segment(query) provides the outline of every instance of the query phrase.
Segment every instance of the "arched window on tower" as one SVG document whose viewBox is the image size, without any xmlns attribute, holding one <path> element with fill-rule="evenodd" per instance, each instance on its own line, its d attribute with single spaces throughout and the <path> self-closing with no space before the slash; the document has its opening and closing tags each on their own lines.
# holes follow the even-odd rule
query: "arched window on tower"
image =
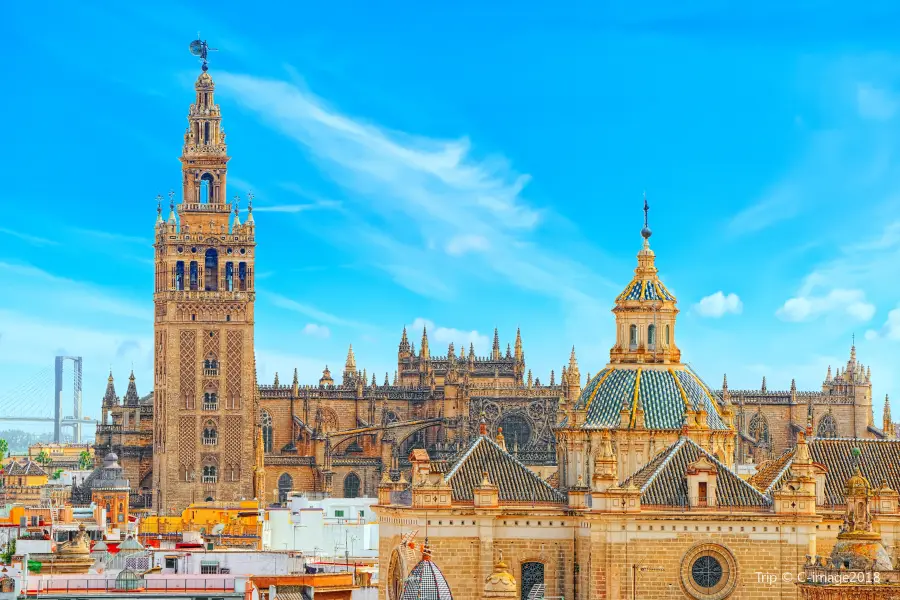
<svg viewBox="0 0 900 600">
<path fill-rule="evenodd" d="M 184 291 L 184 284 L 185 268 L 184 261 L 177 261 L 175 268 L 175 289 L 179 291 Z"/>
<path fill-rule="evenodd" d="M 667 323 L 667 325 L 665 325 L 665 342 L 666 346 L 669 346 L 671 342 L 670 339 L 670 327 Z"/>
<path fill-rule="evenodd" d="M 233 283 L 234 275 L 234 266 L 233 262 L 226 263 L 225 278 L 225 285 L 227 291 L 233 291 L 234 287 L 234 281 Z"/>
<path fill-rule="evenodd" d="M 205 254 L 205 291 L 217 291 L 218 287 L 218 254 L 215 249 L 209 248 Z"/>
<path fill-rule="evenodd" d="M 214 465 L 204 465 L 202 473 L 202 483 L 217 483 L 217 467 Z"/>
<path fill-rule="evenodd" d="M 836 421 L 831 414 L 826 414 L 821 419 L 817 428 L 816 437 L 821 438 L 838 438 Z"/>
<path fill-rule="evenodd" d="M 239 262 L 239 272 L 238 276 L 239 282 L 239 287 L 238 285 L 240 291 L 247 291 L 247 266 L 245 262 Z"/>
<path fill-rule="evenodd" d="M 217 435 L 217 430 L 216 426 L 214 422 L 210 420 L 211 421 L 207 421 L 204 427 L 202 438 L 202 442 L 204 446 L 213 446 L 217 445 L 218 436 Z"/>
<path fill-rule="evenodd" d="M 203 409 L 210 411 L 218 410 L 218 399 L 216 391 L 205 391 L 204 396 Z"/>
<path fill-rule="evenodd" d="M 197 291 L 199 286 L 199 270 L 197 261 L 191 261 L 190 266 L 190 291 Z"/>
<path fill-rule="evenodd" d="M 206 144 L 210 144 L 211 142 L 210 131 L 210 123 L 206 122 L 204 126 L 204 143 Z"/>
<path fill-rule="evenodd" d="M 638 341 L 638 329 L 636 324 L 631 324 L 629 330 L 630 330 L 629 337 L 629 344 L 632 349 L 636 349 Z"/>
<path fill-rule="evenodd" d="M 199 203 L 210 203 L 214 202 L 214 177 L 209 173 L 204 173 L 200 180 L 199 199 Z"/>
<path fill-rule="evenodd" d="M 271 453 L 273 448 L 273 422 L 270 413 L 267 411 L 263 410 L 261 414 L 262 430 L 263 444 L 265 453 Z"/>
<path fill-rule="evenodd" d="M 647 332 L 647 337 L 648 345 L 651 349 L 655 347 L 656 343 L 656 328 L 654 324 L 649 324 Z"/>
</svg>

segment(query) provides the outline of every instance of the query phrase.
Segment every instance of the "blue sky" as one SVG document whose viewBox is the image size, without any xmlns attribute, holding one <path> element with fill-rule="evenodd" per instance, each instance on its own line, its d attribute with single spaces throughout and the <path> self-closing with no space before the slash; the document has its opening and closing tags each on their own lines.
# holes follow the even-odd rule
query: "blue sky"
<svg viewBox="0 0 900 600">
<path fill-rule="evenodd" d="M 287 4 L 251 12 L 244 3 L 104 7 L 60 2 L 36 10 L 25 3 L 10 6 L 0 27 L 4 78 L 2 162 L 5 188 L 0 243 L 0 396 L 49 366 L 58 352 L 85 356 L 85 412 L 96 415 L 110 365 L 117 374 L 121 393 L 132 364 L 142 392 L 148 391 L 151 371 L 152 235 L 157 196 L 180 186 L 178 157 L 199 64 L 186 50 L 197 31 L 217 49 L 210 62 L 230 146 L 229 195 L 254 191 L 258 240 L 257 350 L 260 381 L 299 369 L 302 382 L 315 382 L 326 364 L 339 371 L 350 342 L 368 373 L 393 374 L 401 326 L 430 322 L 432 352 L 471 341 L 485 353 L 496 325 L 505 345 L 521 325 L 527 362 L 544 382 L 564 364 L 574 343 L 583 374 L 602 368 L 613 340 L 612 302 L 630 278 L 640 244 L 641 196 L 646 189 L 660 274 L 679 299 L 679 342 L 686 359 L 714 385 L 727 371 L 731 387 L 788 388 L 793 376 L 802 390 L 820 387 L 827 365 L 845 364 L 854 332 L 860 360 L 872 367 L 878 423 L 885 393 L 900 399 L 900 293 L 900 142 L 900 44 L 895 35 L 900 9 L 887 4 L 796 3 L 790 10 L 770 1 L 724 9 L 724 3 L 696 2 L 688 9 L 654 1 L 616 9 L 602 3 L 464 2 L 449 4 L 343 2 Z"/>
</svg>

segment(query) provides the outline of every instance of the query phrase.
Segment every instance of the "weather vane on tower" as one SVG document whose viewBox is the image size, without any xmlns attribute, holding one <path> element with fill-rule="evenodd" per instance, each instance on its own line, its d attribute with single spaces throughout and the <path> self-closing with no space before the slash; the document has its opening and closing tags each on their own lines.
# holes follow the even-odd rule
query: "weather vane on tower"
<svg viewBox="0 0 900 600">
<path fill-rule="evenodd" d="M 202 61 L 202 71 L 205 72 L 208 70 L 208 64 L 207 60 L 209 51 L 217 51 L 217 49 L 209 47 L 206 41 L 200 39 L 200 34 L 198 31 L 198 38 L 190 43 L 189 50 L 195 56 L 199 57 Z"/>
</svg>

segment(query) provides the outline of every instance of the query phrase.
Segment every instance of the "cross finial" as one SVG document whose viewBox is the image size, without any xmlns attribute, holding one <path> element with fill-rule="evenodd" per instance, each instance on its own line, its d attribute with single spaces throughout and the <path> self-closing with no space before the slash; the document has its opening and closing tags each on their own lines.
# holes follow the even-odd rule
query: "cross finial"
<svg viewBox="0 0 900 600">
<path fill-rule="evenodd" d="M 161 203 L 163 198 L 162 195 L 158 194 L 156 198 L 157 200 L 157 211 L 161 216 Z"/>
<path fill-rule="evenodd" d="M 236 215 L 239 214 L 239 205 L 240 197 L 237 193 L 233 198 L 234 202 L 234 211 Z"/>
<path fill-rule="evenodd" d="M 168 194 L 170 203 L 170 209 L 174 210 L 174 200 L 175 194 L 174 190 L 170 190 Z"/>
<path fill-rule="evenodd" d="M 252 212 L 252 202 L 254 198 L 254 194 L 250 190 L 248 193 L 248 212 Z"/>
</svg>

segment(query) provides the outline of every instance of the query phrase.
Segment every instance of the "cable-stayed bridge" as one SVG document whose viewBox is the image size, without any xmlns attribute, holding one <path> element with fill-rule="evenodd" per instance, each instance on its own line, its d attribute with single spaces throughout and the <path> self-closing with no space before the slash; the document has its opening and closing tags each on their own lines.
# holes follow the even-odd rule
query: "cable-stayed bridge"
<svg viewBox="0 0 900 600">
<path fill-rule="evenodd" d="M 0 387 L 0 422 L 54 422 L 54 442 L 61 442 L 63 427 L 71 427 L 73 443 L 82 443 L 82 425 L 97 424 L 96 420 L 84 417 L 82 413 L 82 357 L 57 356 L 53 365 L 37 371 L 26 377 L 23 381 L 8 388 Z M 72 364 L 72 398 L 67 403 L 64 398 L 64 368 L 70 360 Z"/>
</svg>

